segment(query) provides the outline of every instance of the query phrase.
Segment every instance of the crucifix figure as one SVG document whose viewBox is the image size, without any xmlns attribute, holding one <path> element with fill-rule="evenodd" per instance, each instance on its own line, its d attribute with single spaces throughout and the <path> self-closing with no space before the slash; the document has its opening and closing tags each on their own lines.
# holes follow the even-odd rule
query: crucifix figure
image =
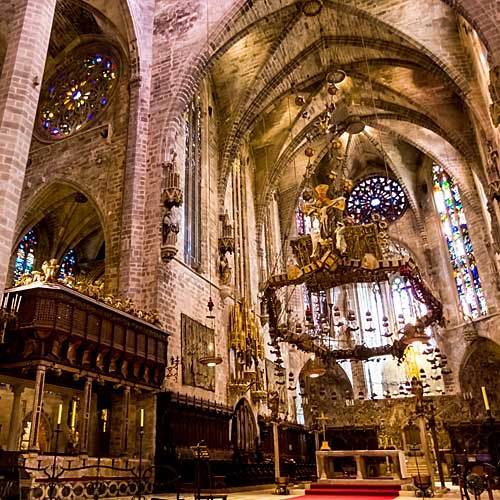
<svg viewBox="0 0 500 500">
<path fill-rule="evenodd" d="M 327 451 L 331 450 L 331 449 L 326 438 L 326 422 L 330 420 L 329 417 L 325 416 L 324 412 L 322 410 L 321 415 L 322 416 L 316 417 L 317 421 L 321 423 L 322 430 L 323 434 L 323 441 L 321 447 L 321 451 Z"/>
</svg>

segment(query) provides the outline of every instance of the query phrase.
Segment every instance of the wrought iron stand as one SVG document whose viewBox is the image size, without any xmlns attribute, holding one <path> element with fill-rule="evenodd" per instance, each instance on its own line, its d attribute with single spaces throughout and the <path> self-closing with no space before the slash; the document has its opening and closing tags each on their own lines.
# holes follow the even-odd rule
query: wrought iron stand
<svg viewBox="0 0 500 500">
<path fill-rule="evenodd" d="M 144 484 L 142 470 L 142 461 L 143 447 L 144 427 L 140 427 L 139 438 L 139 454 L 138 483 L 138 489 L 136 494 L 131 498 L 134 500 L 146 500 L 146 497 L 143 495 L 144 491 Z"/>
<path fill-rule="evenodd" d="M 54 432 L 55 432 L 54 456 L 53 460 L 52 469 L 52 473 L 50 477 L 49 488 L 49 492 L 48 490 L 50 500 L 55 500 L 57 497 L 56 488 L 57 490 L 57 478 L 56 471 L 58 451 L 58 447 L 59 435 L 61 432 L 61 426 L 59 422 Z"/>
</svg>

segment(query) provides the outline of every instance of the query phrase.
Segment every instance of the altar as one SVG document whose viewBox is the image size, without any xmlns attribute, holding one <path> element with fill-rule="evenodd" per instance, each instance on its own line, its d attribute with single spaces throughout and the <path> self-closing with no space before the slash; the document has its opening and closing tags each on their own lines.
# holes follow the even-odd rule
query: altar
<svg viewBox="0 0 500 500">
<path fill-rule="evenodd" d="M 380 458 L 385 459 L 386 463 L 390 464 L 392 472 L 392 479 L 397 480 L 404 480 L 408 478 L 405 459 L 404 452 L 400 450 L 333 450 L 328 451 L 316 451 L 317 473 L 319 481 L 340 478 L 341 471 L 335 471 L 335 459 L 342 458 L 351 458 L 354 460 L 356 469 L 356 480 L 367 480 L 378 476 L 369 476 L 367 464 L 371 458 Z"/>
</svg>

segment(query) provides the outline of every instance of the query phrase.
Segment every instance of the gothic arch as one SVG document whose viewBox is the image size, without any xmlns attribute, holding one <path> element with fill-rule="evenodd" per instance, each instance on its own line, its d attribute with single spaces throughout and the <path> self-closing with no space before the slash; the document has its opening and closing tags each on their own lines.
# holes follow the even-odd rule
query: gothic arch
<svg viewBox="0 0 500 500">
<path fill-rule="evenodd" d="M 299 376 L 299 380 L 301 392 L 306 394 L 306 399 L 303 398 L 302 403 L 304 411 L 304 416 L 306 425 L 312 425 L 315 421 L 315 417 L 319 416 L 322 412 L 327 416 L 332 410 L 332 401 L 343 401 L 349 398 L 353 398 L 353 386 L 347 374 L 340 364 L 334 361 L 326 367 L 328 371 L 322 376 L 314 379 L 307 376 L 307 371 L 314 362 L 310 359 L 302 367 Z"/>
<path fill-rule="evenodd" d="M 95 277 L 95 270 L 102 274 L 105 268 L 104 261 L 100 262 L 101 247 L 109 248 L 109 238 L 103 216 L 95 200 L 76 184 L 70 182 L 56 180 L 38 190 L 26 204 L 17 224 L 17 236 L 13 249 L 14 254 L 21 238 L 29 230 L 36 227 L 38 233 L 42 234 L 44 244 L 41 249 L 40 257 L 34 266 L 38 269 L 43 261 L 52 258 L 61 259 L 69 249 L 80 248 L 81 252 L 89 262 L 88 274 Z"/>
<path fill-rule="evenodd" d="M 498 375 L 500 372 L 500 345 L 492 340 L 482 337 L 480 337 L 470 344 L 467 348 L 461 362 L 459 372 L 459 380 L 461 389 L 463 393 L 472 393 L 476 409 L 480 411 L 484 408 L 481 391 L 481 387 L 485 386 L 493 414 L 497 414 L 500 409 L 500 379 Z"/>
<path fill-rule="evenodd" d="M 259 438 L 259 428 L 253 408 L 247 398 L 243 397 L 235 405 L 231 424 L 231 440 L 234 450 L 235 458 L 244 462 L 250 459 L 254 455 L 257 450 Z"/>
</svg>

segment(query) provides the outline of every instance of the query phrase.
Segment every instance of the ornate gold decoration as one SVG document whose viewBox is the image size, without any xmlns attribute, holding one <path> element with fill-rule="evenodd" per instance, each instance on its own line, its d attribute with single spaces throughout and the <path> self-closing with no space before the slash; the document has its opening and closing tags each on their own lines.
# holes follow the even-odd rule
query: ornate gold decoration
<svg viewBox="0 0 500 500">
<path fill-rule="evenodd" d="M 292 262 L 285 273 L 270 277 L 264 287 L 264 298 L 269 316 L 269 329 L 273 345 L 279 353 L 279 342 L 286 342 L 316 355 L 319 359 L 348 359 L 363 360 L 390 354 L 402 360 L 407 345 L 417 341 L 428 342 L 425 327 L 443 322 L 442 305 L 423 281 L 412 257 L 396 255 L 390 249 L 395 246 L 388 235 L 388 224 L 377 214 L 373 214 L 369 223 L 359 224 L 345 214 L 346 200 L 353 187 L 353 181 L 347 177 L 347 161 L 352 134 L 359 134 L 364 128 L 364 123 L 356 117 L 342 115 L 337 108 L 338 101 L 328 97 L 324 110 L 312 125 L 316 135 L 328 135 L 332 168 L 328 176 L 329 184 L 311 185 L 315 173 L 310 159 L 305 172 L 302 195 L 302 211 L 316 222 L 309 234 L 301 236 L 289 242 L 296 262 Z M 368 347 L 362 343 L 353 345 L 345 349 L 334 349 L 327 332 L 324 336 L 321 330 L 306 332 L 291 331 L 287 326 L 279 324 L 280 311 L 276 290 L 283 287 L 304 284 L 310 293 L 319 293 L 345 284 L 387 282 L 393 273 L 398 273 L 408 280 L 415 298 L 426 305 L 427 312 L 413 324 L 408 324 L 399 330 L 394 340 L 384 346 Z M 336 85 L 346 78 L 344 73 L 334 71 L 327 76 L 327 85 L 332 88 L 331 96 L 337 95 Z M 314 137 L 313 133 L 308 135 L 304 152 L 306 157 L 310 158 L 315 154 L 311 143 Z M 342 145 L 338 138 L 344 133 L 349 134 L 344 154 L 339 151 Z M 319 366 L 310 376 L 320 376 L 324 371 L 324 367 Z M 331 332 L 332 321 L 325 328 Z M 385 337 L 392 337 L 393 333 L 387 331 Z"/>
<path fill-rule="evenodd" d="M 35 283 L 59 284 L 77 291 L 91 298 L 143 320 L 156 326 L 162 327 L 159 317 L 158 311 L 149 312 L 138 308 L 130 298 L 124 299 L 104 292 L 104 281 L 101 279 L 94 281 L 90 280 L 84 276 L 72 276 L 66 275 L 62 278 L 57 277 L 59 266 L 56 259 L 52 259 L 42 264 L 42 272 L 38 271 L 23 274 L 16 282 L 14 286 L 16 287 L 28 285 Z"/>
<path fill-rule="evenodd" d="M 230 358 L 234 360 L 232 373 L 227 388 L 229 393 L 234 397 L 240 397 L 251 389 L 251 396 L 255 402 L 262 401 L 267 398 L 267 393 L 264 388 L 264 376 L 260 366 L 264 359 L 265 352 L 263 339 L 260 328 L 260 322 L 258 317 L 248 304 L 236 302 L 230 310 L 228 347 L 232 352 Z"/>
</svg>

